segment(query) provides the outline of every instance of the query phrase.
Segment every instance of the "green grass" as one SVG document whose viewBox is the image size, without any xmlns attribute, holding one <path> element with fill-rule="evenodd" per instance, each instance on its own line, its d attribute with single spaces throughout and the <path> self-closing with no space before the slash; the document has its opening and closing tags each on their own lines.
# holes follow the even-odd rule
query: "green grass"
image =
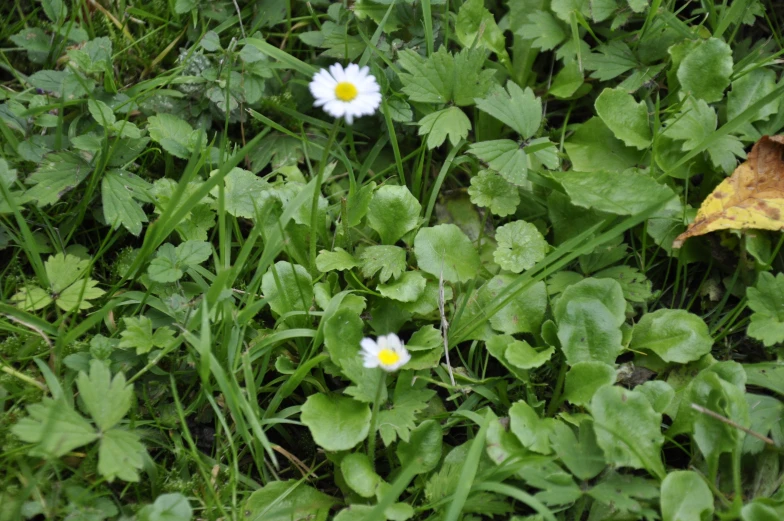
<svg viewBox="0 0 784 521">
<path fill-rule="evenodd" d="M 720 230 L 671 247 L 715 187 L 743 162 L 761 136 L 782 133 L 781 11 L 771 2 L 561 1 L 334 2 L 157 0 L 145 3 L 46 0 L 0 6 L 0 333 L 0 521 L 21 519 L 474 520 L 778 519 L 784 515 L 781 473 L 784 415 L 779 378 L 784 300 L 780 233 L 772 229 Z M 317 71 L 336 62 L 367 65 L 382 89 L 377 112 L 348 124 L 315 107 L 307 85 Z M 390 374 L 362 367 L 359 340 L 395 333 L 411 348 L 412 361 Z M 604 88 L 642 108 L 634 112 L 593 105 Z M 531 223 L 520 236 L 496 240 L 496 230 L 517 220 Z M 445 116 L 430 129 L 417 123 L 440 110 Z M 781 149 L 771 144 L 769 160 L 781 167 Z"/>
</svg>

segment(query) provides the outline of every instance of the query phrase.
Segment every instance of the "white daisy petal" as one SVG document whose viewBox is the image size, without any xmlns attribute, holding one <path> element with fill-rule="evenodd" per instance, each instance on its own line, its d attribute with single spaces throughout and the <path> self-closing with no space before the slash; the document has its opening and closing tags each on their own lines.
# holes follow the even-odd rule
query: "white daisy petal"
<svg viewBox="0 0 784 521">
<path fill-rule="evenodd" d="M 396 371 L 410 361 L 411 356 L 396 334 L 380 335 L 375 341 L 369 338 L 364 338 L 360 343 L 361 348 L 360 353 L 363 359 L 363 366 L 367 368 L 372 368 L 379 367 L 388 372 Z"/>
<path fill-rule="evenodd" d="M 370 338 L 363 338 L 360 344 L 363 351 L 363 354 L 368 353 L 366 354 L 376 355 L 379 350 L 378 346 L 376 342 Z"/>
<path fill-rule="evenodd" d="M 348 124 L 352 124 L 355 118 L 375 113 L 381 102 L 380 87 L 367 66 L 360 67 L 356 64 L 350 64 L 345 68 L 339 63 L 335 63 L 327 69 L 322 69 L 315 74 L 309 85 L 309 89 L 314 98 L 314 107 L 323 107 L 324 111 L 336 118 L 343 117 Z"/>
</svg>

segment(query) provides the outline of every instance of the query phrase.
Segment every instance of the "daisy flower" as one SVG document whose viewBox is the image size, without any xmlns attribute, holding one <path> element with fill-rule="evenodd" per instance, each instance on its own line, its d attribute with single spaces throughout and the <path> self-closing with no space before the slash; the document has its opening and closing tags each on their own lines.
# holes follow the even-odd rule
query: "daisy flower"
<svg viewBox="0 0 784 521">
<path fill-rule="evenodd" d="M 329 70 L 323 69 L 316 73 L 309 85 L 310 90 L 315 99 L 314 106 L 323 108 L 325 112 L 337 118 L 344 117 L 348 124 L 352 124 L 354 118 L 373 114 L 381 102 L 380 88 L 374 76 L 370 74 L 367 66 L 361 68 L 355 64 L 350 64 L 344 69 L 341 64 L 337 63 L 330 66 Z"/>
<path fill-rule="evenodd" d="M 396 334 L 390 334 L 385 336 L 381 336 L 375 341 L 370 338 L 364 338 L 361 342 L 361 354 L 364 360 L 363 365 L 367 368 L 371 368 L 380 367 L 384 370 L 390 372 L 395 371 L 408 362 L 411 358 L 411 356 Z"/>
</svg>

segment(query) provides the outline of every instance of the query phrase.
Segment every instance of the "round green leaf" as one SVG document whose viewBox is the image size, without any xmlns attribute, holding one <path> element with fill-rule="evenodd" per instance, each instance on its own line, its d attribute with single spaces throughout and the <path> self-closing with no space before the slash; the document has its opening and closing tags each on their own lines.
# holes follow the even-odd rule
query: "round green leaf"
<svg viewBox="0 0 784 521">
<path fill-rule="evenodd" d="M 647 106 L 644 102 L 636 102 L 631 94 L 621 88 L 611 89 L 605 88 L 595 101 L 595 108 L 599 116 L 616 137 L 622 141 L 628 146 L 644 149 L 651 145 L 651 133 L 649 122 Z"/>
<path fill-rule="evenodd" d="M 698 474 L 692 471 L 675 471 L 669 473 L 661 483 L 661 503 L 662 521 L 708 521 L 713 519 L 714 503 L 714 498 L 708 486 Z"/>
<path fill-rule="evenodd" d="M 716 38 L 711 38 L 707 40 L 692 40 L 677 70 L 677 77 L 684 93 L 689 93 L 708 102 L 717 102 L 722 100 L 724 91 L 729 85 L 733 67 L 732 50 L 728 44 Z"/>
<path fill-rule="evenodd" d="M 507 334 L 528 333 L 539 332 L 547 307 L 547 295 L 545 283 L 541 280 L 517 295 L 511 300 L 494 315 L 490 319 L 490 323 L 493 329 Z M 480 289 L 478 299 L 479 307 L 483 310 L 495 304 L 498 295 L 508 286 L 515 282 L 516 275 L 502 274 L 494 277 Z"/>
<path fill-rule="evenodd" d="M 597 442 L 604 452 L 608 462 L 617 466 L 645 469 L 658 476 L 664 475 L 665 471 L 660 458 L 660 453 L 664 438 L 661 432 L 662 415 L 654 411 L 649 401 L 643 394 L 620 387 L 607 385 L 597 390 L 591 401 L 590 410 L 593 415 Z"/>
<path fill-rule="evenodd" d="M 502 177 L 494 172 L 487 170 L 482 170 L 478 175 L 471 178 L 471 185 L 468 189 L 471 202 L 480 207 L 488 207 L 493 214 L 503 217 L 514 213 L 520 202 L 520 198 L 517 189 Z"/>
<path fill-rule="evenodd" d="M 359 263 L 352 255 L 341 248 L 337 247 L 334 252 L 332 252 L 325 250 L 321 250 L 319 254 L 316 258 L 316 267 L 321 272 L 326 272 L 335 270 L 340 271 L 350 269 L 359 265 Z"/>
<path fill-rule="evenodd" d="M 523 445 L 532 451 L 544 454 L 550 454 L 552 450 L 549 439 L 554 423 L 552 418 L 541 419 L 534 409 L 524 401 L 518 401 L 509 409 L 510 425 L 510 431 L 515 434 Z"/>
<path fill-rule="evenodd" d="M 374 471 L 370 461 L 366 455 L 361 453 L 354 453 L 348 455 L 341 461 L 340 465 L 341 471 L 345 480 L 349 487 L 362 497 L 370 498 L 375 495 L 377 485 L 383 480 Z"/>
<path fill-rule="evenodd" d="M 272 266 L 262 278 L 262 290 L 272 310 L 280 315 L 295 310 L 304 311 L 309 308 L 313 299 L 313 291 L 312 278 L 305 268 L 299 265 L 294 265 L 286 261 L 279 261 Z"/>
<path fill-rule="evenodd" d="M 480 265 L 479 256 L 470 239 L 455 224 L 443 224 L 432 227 L 423 228 L 417 233 L 414 243 L 414 249 L 420 269 L 437 277 L 443 273 L 443 279 L 450 282 L 465 282 L 475 277 Z"/>
<path fill-rule="evenodd" d="M 377 190 L 370 201 L 367 216 L 368 223 L 371 228 L 378 232 L 384 244 L 394 244 L 404 235 L 415 228 L 418 222 L 421 206 L 419 202 L 409 191 L 406 187 L 389 185 L 384 185 Z"/>
<path fill-rule="evenodd" d="M 362 441 L 367 437 L 370 425 L 371 413 L 369 406 L 350 398 L 334 395 L 327 395 L 319 393 L 310 396 L 302 406 L 301 411 L 301 421 L 309 428 L 316 443 L 326 450 L 331 451 L 349 450 Z"/>
<path fill-rule="evenodd" d="M 419 272 L 414 271 L 404 272 L 398 280 L 385 284 L 378 285 L 377 289 L 382 296 L 395 300 L 403 302 L 412 302 L 417 300 L 425 290 L 426 280 Z"/>
<path fill-rule="evenodd" d="M 622 349 L 622 335 L 620 327 L 624 322 L 626 304 L 620 284 L 613 279 L 599 279 L 587 278 L 567 288 L 556 303 L 554 314 L 558 327 L 558 336 L 568 363 L 572 365 L 584 361 L 598 361 L 612 365 Z"/>
<path fill-rule="evenodd" d="M 250 520 L 279 521 L 305 521 L 318 517 L 317 514 L 321 513 L 325 516 L 330 507 L 336 503 L 335 499 L 322 493 L 311 487 L 295 480 L 273 481 L 251 494 L 243 508 L 244 518 Z"/>
<path fill-rule="evenodd" d="M 548 244 L 535 225 L 521 220 L 511 222 L 497 229 L 496 234 L 496 239 L 498 246 L 493 255 L 495 262 L 504 269 L 517 273 L 531 268 L 538 262 L 544 258 L 548 248 Z"/>
<path fill-rule="evenodd" d="M 713 344 L 707 324 L 700 317 L 685 310 L 660 309 L 652 313 L 645 314 L 634 329 L 630 348 L 636 350 L 650 350 L 667 362 L 673 362 L 683 364 L 700 359 L 704 355 L 710 352 Z"/>
<path fill-rule="evenodd" d="M 596 391 L 601 387 L 615 383 L 616 379 L 616 372 L 612 365 L 597 361 L 586 361 L 574 364 L 566 375 L 565 384 L 564 399 L 575 405 L 582 406 L 586 406 L 591 400 Z"/>
<path fill-rule="evenodd" d="M 758 502 L 753 502 L 744 506 L 741 512 L 741 519 L 744 521 L 780 521 L 781 518 L 779 513 L 771 506 Z"/>
<path fill-rule="evenodd" d="M 405 442 L 401 441 L 398 445 L 396 452 L 399 459 L 403 467 L 414 465 L 418 473 L 424 473 L 428 472 L 436 467 L 441 458 L 443 436 L 440 424 L 434 420 L 427 420 L 411 431 L 409 441 Z"/>
</svg>

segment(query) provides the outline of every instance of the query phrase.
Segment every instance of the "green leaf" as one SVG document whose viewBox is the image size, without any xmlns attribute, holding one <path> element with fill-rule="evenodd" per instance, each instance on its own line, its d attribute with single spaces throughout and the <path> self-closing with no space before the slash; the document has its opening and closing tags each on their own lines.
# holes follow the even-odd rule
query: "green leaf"
<svg viewBox="0 0 784 521">
<path fill-rule="evenodd" d="M 661 503 L 662 521 L 708 521 L 713 519 L 714 505 L 714 498 L 707 484 L 695 471 L 671 471 L 661 483 Z"/>
<path fill-rule="evenodd" d="M 26 183 L 36 185 L 26 191 L 27 197 L 36 201 L 39 207 L 56 203 L 61 197 L 81 183 L 91 171 L 91 166 L 77 154 L 70 152 L 57 152 L 47 154 L 37 170 L 27 178 Z"/>
<path fill-rule="evenodd" d="M 613 89 L 605 88 L 595 101 L 595 108 L 599 116 L 616 137 L 627 145 L 642 149 L 648 148 L 652 141 L 647 105 L 643 102 L 636 103 L 634 97 L 621 89 Z"/>
<path fill-rule="evenodd" d="M 549 439 L 555 421 L 550 418 L 540 418 L 531 406 L 523 401 L 518 401 L 509 409 L 510 425 L 510 431 L 515 434 L 522 444 L 531 451 L 546 455 L 552 452 Z"/>
<path fill-rule="evenodd" d="M 752 105 L 774 91 L 776 87 L 776 73 L 771 70 L 762 68 L 753 70 L 732 82 L 732 88 L 727 97 L 727 120 L 732 121 Z M 767 120 L 770 115 L 776 114 L 779 108 L 780 100 L 776 99 L 758 110 L 749 121 Z"/>
<path fill-rule="evenodd" d="M 639 64 L 632 51 L 627 44 L 620 40 L 614 40 L 596 47 L 598 52 L 593 52 L 587 55 L 583 56 L 583 64 L 585 69 L 594 71 L 590 76 L 601 81 L 607 81 L 616 77 L 632 69 L 636 68 Z"/>
<path fill-rule="evenodd" d="M 311 276 L 304 267 L 292 264 L 286 261 L 280 261 L 271 266 L 262 278 L 262 290 L 272 310 L 279 315 L 292 311 L 306 311 L 310 308 L 313 297 L 313 285 Z"/>
<path fill-rule="evenodd" d="M 677 140 L 684 140 L 682 150 L 686 151 L 693 150 L 705 139 L 715 131 L 717 124 L 717 117 L 715 112 L 705 101 L 689 97 L 684 102 L 681 111 L 668 122 L 664 132 L 667 137 Z"/>
<path fill-rule="evenodd" d="M 45 269 L 50 286 L 51 291 L 56 294 L 61 292 L 73 284 L 84 276 L 90 263 L 89 259 L 68 253 L 59 253 L 49 257 L 45 263 Z"/>
<path fill-rule="evenodd" d="M 341 370 L 345 377 L 355 384 L 347 388 L 345 392 L 360 401 L 371 403 L 375 401 L 380 379 L 384 377 L 383 371 L 373 368 L 364 368 L 360 354 L 360 343 L 363 337 L 363 322 L 359 315 L 359 310 L 342 307 L 326 320 L 324 327 L 324 337 L 325 345 L 333 361 Z M 383 403 L 387 400 L 387 394 L 386 387 L 383 387 L 380 398 Z"/>
<path fill-rule="evenodd" d="M 421 423 L 417 428 L 412 431 L 408 441 L 402 441 L 397 445 L 396 453 L 403 467 L 413 466 L 417 474 L 426 473 L 434 469 L 441 459 L 442 452 L 443 436 L 440 424 L 434 420 L 430 419 Z"/>
<path fill-rule="evenodd" d="M 661 380 L 650 380 L 635 387 L 635 391 L 639 392 L 645 396 L 651 404 L 654 410 L 659 413 L 664 413 L 672 402 L 675 397 L 675 391 L 670 384 Z"/>
<path fill-rule="evenodd" d="M 745 397 L 749 407 L 750 419 L 750 429 L 759 434 L 770 435 L 779 447 L 784 437 L 784 403 L 776 398 L 765 395 L 752 394 L 747 392 Z M 746 436 L 743 447 L 743 454 L 759 454 L 769 446 L 762 440 L 753 436 Z"/>
<path fill-rule="evenodd" d="M 620 172 L 636 166 L 642 161 L 642 152 L 625 146 L 622 141 L 616 139 L 611 130 L 597 117 L 593 117 L 578 127 L 572 136 L 565 142 L 564 146 L 574 170 L 583 172 L 598 171 L 609 171 Z"/>
<path fill-rule="evenodd" d="M 368 207 L 367 220 L 370 227 L 379 233 L 382 241 L 386 244 L 393 244 L 418 225 L 421 208 L 420 203 L 405 186 L 384 185 L 377 190 L 373 196 Z"/>
<path fill-rule="evenodd" d="M 224 210 L 233 216 L 251 219 L 256 217 L 256 213 L 261 209 L 264 198 L 270 196 L 264 193 L 268 190 L 268 184 L 262 179 L 249 171 L 234 167 L 225 175 Z M 218 188 L 212 190 L 213 196 L 218 197 Z M 210 174 L 217 174 L 217 169 Z"/>
<path fill-rule="evenodd" d="M 459 8 L 455 29 L 457 39 L 464 47 L 471 48 L 476 42 L 476 47 L 483 47 L 497 54 L 499 59 L 503 63 L 508 63 L 509 57 L 506 48 L 506 42 L 503 32 L 499 28 L 492 14 L 484 6 L 484 0 L 468 0 Z"/>
<path fill-rule="evenodd" d="M 567 34 L 560 21 L 547 11 L 538 10 L 529 14 L 527 18 L 528 23 L 521 26 L 515 33 L 525 39 L 533 40 L 532 45 L 544 51 L 552 50 L 566 39 Z"/>
<path fill-rule="evenodd" d="M 63 0 L 41 0 L 41 6 L 46 14 L 45 16 L 58 25 L 62 24 L 65 19 L 68 15 L 68 7 L 63 2 Z"/>
<path fill-rule="evenodd" d="M 193 129 L 189 123 L 171 114 L 162 113 L 148 118 L 148 129 L 150 137 L 172 155 L 184 159 L 189 159 L 193 147 L 194 136 L 200 131 Z"/>
<path fill-rule="evenodd" d="M 539 129 L 542 119 L 542 103 L 540 98 L 536 97 L 530 88 L 523 89 L 511 80 L 506 84 L 506 90 L 497 84 L 486 97 L 476 100 L 477 108 L 499 120 L 514 130 L 525 139 L 531 138 Z"/>
<path fill-rule="evenodd" d="M 613 365 L 622 348 L 621 341 L 622 337 L 620 326 L 624 323 L 626 305 L 620 285 L 614 280 L 588 278 L 568 287 L 559 298 L 554 309 L 554 316 L 558 325 L 558 336 L 568 364 L 573 365 L 579 362 L 597 361 Z"/>
<path fill-rule="evenodd" d="M 112 380 L 110 368 L 101 361 L 93 359 L 90 365 L 90 373 L 80 372 L 77 378 L 77 386 L 86 408 L 97 425 L 102 431 L 106 431 L 117 424 L 126 414 L 130 408 L 133 395 L 133 387 L 126 384 L 124 373 L 118 373 Z"/>
<path fill-rule="evenodd" d="M 195 266 L 200 264 L 207 260 L 212 254 L 212 248 L 211 244 L 205 241 L 197 241 L 190 240 L 180 243 L 175 249 L 175 255 L 177 266 L 188 267 Z"/>
<path fill-rule="evenodd" d="M 105 103 L 99 100 L 88 99 L 88 110 L 97 123 L 109 130 L 116 122 L 116 118 L 111 108 Z"/>
<path fill-rule="evenodd" d="M 453 106 L 427 115 L 418 122 L 419 128 L 418 136 L 427 135 L 427 143 L 428 149 L 433 149 L 442 145 L 448 136 L 452 146 L 456 146 L 461 140 L 466 138 L 472 127 L 470 121 L 463 111 L 457 107 Z"/>
<path fill-rule="evenodd" d="M 186 497 L 179 493 L 172 493 L 159 495 L 153 504 L 147 505 L 140 510 L 138 514 L 139 521 L 190 521 L 192 517 L 192 509 Z"/>
<path fill-rule="evenodd" d="M 552 425 L 550 435 L 550 441 L 552 448 L 561 460 L 574 475 L 583 480 L 588 480 L 594 478 L 607 466 L 602 452 L 597 443 L 592 423 L 587 420 L 581 423 L 579 427 L 579 439 L 574 433 L 572 428 L 562 421 L 555 421 Z"/>
<path fill-rule="evenodd" d="M 385 245 L 376 245 L 365 248 L 360 255 L 362 275 L 367 278 L 371 278 L 379 271 L 379 280 L 382 284 L 386 282 L 392 277 L 397 278 L 402 274 L 406 267 L 406 251 L 400 247 Z"/>
<path fill-rule="evenodd" d="M 102 434 L 99 452 L 98 472 L 110 482 L 117 478 L 129 482 L 139 482 L 139 470 L 143 467 L 144 453 L 144 447 L 140 441 L 139 436 L 135 433 L 119 429 L 111 429 Z"/>
<path fill-rule="evenodd" d="M 575 205 L 619 215 L 633 215 L 646 210 L 653 204 L 675 196 L 674 192 L 668 186 L 660 184 L 650 176 L 644 173 L 631 171 L 620 173 L 607 171 L 579 172 L 557 172 L 554 177 L 560 182 Z"/>
<path fill-rule="evenodd" d="M 177 266 L 176 249 L 171 243 L 165 243 L 159 247 L 156 253 L 156 257 L 151 261 L 148 270 L 148 274 L 151 280 L 157 282 L 166 283 L 175 282 L 183 276 L 183 271 Z"/>
<path fill-rule="evenodd" d="M 98 74 L 106 71 L 112 66 L 112 42 L 110 38 L 105 36 L 92 39 L 83 44 L 80 48 L 67 50 L 67 53 L 72 62 L 78 64 L 79 68 L 85 72 Z"/>
<path fill-rule="evenodd" d="M 148 218 L 140 206 L 134 199 L 148 200 L 144 192 L 152 187 L 147 182 L 132 173 L 121 170 L 109 170 L 102 179 L 102 203 L 105 219 L 115 230 L 121 225 L 136 237 L 142 232 L 142 223 L 148 222 Z"/>
<path fill-rule="evenodd" d="M 495 262 L 504 269 L 516 273 L 520 273 L 531 268 L 545 257 L 549 246 L 543 236 L 533 224 L 523 221 L 513 221 L 498 228 L 496 232 L 496 239 L 498 246 L 493 255 Z"/>
<path fill-rule="evenodd" d="M 482 71 L 485 58 L 485 51 L 481 49 L 466 49 L 454 56 L 446 50 L 446 46 L 442 46 L 439 50 L 426 59 L 411 50 L 405 50 L 399 53 L 399 63 L 409 73 L 398 73 L 403 86 L 403 92 L 408 95 L 411 101 L 430 103 L 446 103 L 453 100 L 458 106 L 474 105 L 474 98 L 483 97 L 493 83 L 493 71 Z"/>
<path fill-rule="evenodd" d="M 301 482 L 294 480 L 286 481 L 272 481 L 250 495 L 242 510 L 248 520 L 279 521 L 306 521 L 321 516 L 325 518 L 330 508 L 338 501 Z"/>
<path fill-rule="evenodd" d="M 468 189 L 471 202 L 476 205 L 482 207 L 487 207 L 494 214 L 500 217 L 504 217 L 514 213 L 520 202 L 520 197 L 516 187 L 513 186 L 502 177 L 488 170 L 482 170 L 475 176 L 471 178 L 471 185 Z"/>
<path fill-rule="evenodd" d="M 62 400 L 54 400 L 50 398 L 45 398 L 40 402 L 27 407 L 28 417 L 20 419 L 16 424 L 11 427 L 11 432 L 24 442 L 34 444 L 29 451 L 29 456 L 48 458 L 54 458 L 63 456 L 76 448 L 87 444 L 98 438 L 98 434 L 89 422 L 83 418 L 69 405 Z"/>
<path fill-rule="evenodd" d="M 713 344 L 708 327 L 702 318 L 685 310 L 660 309 L 652 313 L 646 313 L 634 328 L 630 348 L 634 350 L 640 350 L 644 349 L 652 351 L 665 361 L 683 364 L 700 359 L 704 355 L 710 352 Z"/>
<path fill-rule="evenodd" d="M 384 481 L 374 471 L 370 461 L 366 455 L 362 453 L 353 453 L 344 457 L 340 464 L 340 468 L 347 485 L 355 492 L 361 496 L 369 499 L 375 495 L 378 484 Z"/>
<path fill-rule="evenodd" d="M 660 453 L 664 438 L 661 432 L 662 415 L 654 411 L 650 403 L 642 394 L 616 386 L 604 386 L 595 393 L 591 401 L 590 410 L 594 418 L 595 430 L 598 445 L 602 448 L 609 463 L 617 466 L 646 469 L 656 476 L 663 476 L 665 472 L 661 459 Z"/>
<path fill-rule="evenodd" d="M 389 446 L 398 438 L 404 442 L 409 442 L 411 431 L 416 427 L 415 420 L 419 412 L 426 409 L 435 395 L 435 391 L 426 388 L 427 383 L 422 380 L 415 380 L 413 371 L 406 371 L 400 373 L 397 380 L 392 400 L 392 408 L 385 407 L 380 410 L 378 423 L 379 433 L 385 445 Z M 438 337 L 438 345 L 432 351 L 439 352 L 439 360 L 443 349 L 439 332 Z M 416 360 L 417 352 L 412 359 L 406 366 L 407 368 Z M 411 342 L 406 346 L 411 350 Z"/>
<path fill-rule="evenodd" d="M 497 172 L 510 183 L 517 185 L 525 185 L 527 178 L 528 164 L 529 160 L 524 150 L 518 142 L 506 139 L 500 139 L 475 143 L 469 146 L 468 152 Z"/>
<path fill-rule="evenodd" d="M 10 302 L 17 305 L 26 310 L 38 310 L 44 308 L 53 302 L 53 300 L 50 296 L 49 293 L 37 286 L 23 286 L 19 291 L 10 298 Z"/>
<path fill-rule="evenodd" d="M 537 351 L 524 341 L 519 341 L 515 340 L 506 347 L 505 356 L 508 363 L 520 369 L 526 370 L 541 367 L 551 359 L 552 355 L 555 351 L 555 347 L 550 347 Z"/>
<path fill-rule="evenodd" d="M 464 282 L 476 277 L 480 264 L 479 255 L 468 237 L 455 224 L 443 224 L 432 227 L 422 228 L 417 234 L 414 241 L 414 251 L 420 269 L 438 278 L 442 276 L 445 281 L 454 282 Z"/>
<path fill-rule="evenodd" d="M 623 265 L 621 266 L 615 266 L 600 271 L 593 274 L 594 278 L 610 278 L 617 281 L 621 286 L 625 297 L 627 301 L 641 303 L 646 302 L 653 297 L 651 281 L 646 279 L 644 274 L 640 273 L 639 270 L 630 266 Z M 627 255 L 624 247 L 619 253 L 624 257 Z"/>
<path fill-rule="evenodd" d="M 326 250 L 321 250 L 319 254 L 316 258 L 316 267 L 320 272 L 339 271 L 348 270 L 359 265 L 359 263 L 352 255 L 341 248 L 337 247 L 336 246 L 335 251 L 331 252 Z"/>
<path fill-rule="evenodd" d="M 71 285 L 60 293 L 55 301 L 58 307 L 67 312 L 73 311 L 77 309 L 82 310 L 91 308 L 93 304 L 88 301 L 104 296 L 105 291 L 96 287 L 98 282 L 89 278 Z"/>
<path fill-rule="evenodd" d="M 309 396 L 301 408 L 301 420 L 309 429 L 315 442 L 324 449 L 330 451 L 349 450 L 367 438 L 370 425 L 371 413 L 369 406 L 350 398 L 318 393 Z"/>
<path fill-rule="evenodd" d="M 729 85 L 733 67 L 732 50 L 728 44 L 716 38 L 710 38 L 706 40 L 692 40 L 688 42 L 688 46 L 677 70 L 677 77 L 684 93 L 689 94 L 708 102 L 717 102 L 722 100 L 724 91 Z M 671 47 L 670 54 L 674 52 Z"/>
<path fill-rule="evenodd" d="M 587 406 L 598 389 L 606 385 L 611 385 L 615 383 L 616 379 L 616 372 L 613 366 L 603 362 L 595 361 L 585 361 L 574 364 L 570 369 L 565 378 L 565 385 L 563 398 L 573 404 L 579 406 Z"/>
<path fill-rule="evenodd" d="M 538 332 L 543 320 L 547 306 L 547 294 L 544 282 L 540 281 L 515 296 L 494 315 L 488 318 L 493 329 L 509 334 Z M 466 312 L 469 318 L 476 315 L 485 316 L 485 310 L 497 304 L 497 296 L 508 286 L 514 283 L 516 276 L 511 274 L 501 274 L 494 277 L 480 288 L 477 298 L 469 301 Z"/>
<path fill-rule="evenodd" d="M 742 521 L 779 521 L 781 514 L 774 507 L 764 503 L 755 501 L 754 502 L 744 505 L 741 514 Z"/>
<path fill-rule="evenodd" d="M 199 43 L 206 51 L 210 52 L 214 52 L 222 49 L 222 48 L 218 34 L 214 31 L 210 30 L 204 35 Z"/>
<path fill-rule="evenodd" d="M 386 284 L 378 284 L 377 291 L 384 297 L 403 302 L 411 302 L 415 301 L 421 296 L 424 291 L 426 283 L 426 279 L 419 272 L 413 271 L 407 271 L 396 281 Z"/>
<path fill-rule="evenodd" d="M 135 349 L 137 354 L 146 354 L 155 347 L 162 348 L 169 344 L 174 337 L 174 332 L 167 326 L 159 327 L 153 335 L 151 319 L 143 315 L 135 317 L 123 317 L 123 321 L 126 329 L 120 333 L 121 339 L 118 345 L 121 348 L 128 348 Z"/>
<path fill-rule="evenodd" d="M 784 274 L 780 273 L 775 276 L 768 272 L 763 272 L 759 274 L 757 282 L 754 287 L 748 287 L 746 291 L 748 302 L 748 307 L 753 311 L 748 329 L 748 335 L 763 342 L 764 346 L 771 347 L 784 341 Z"/>
<path fill-rule="evenodd" d="M 745 374 L 740 365 L 734 362 L 722 362 L 700 372 L 692 382 L 688 395 L 681 400 L 683 404 L 693 403 L 731 420 L 742 427 L 749 428 L 750 424 L 749 407 L 744 395 Z M 741 450 L 745 434 L 734 426 L 717 420 L 709 415 L 689 410 L 690 416 L 693 422 L 693 439 L 711 467 L 716 467 L 721 454 Z M 740 377 L 740 381 L 733 381 L 736 375 Z M 727 374 L 723 371 L 731 372 L 737 374 Z M 678 421 L 682 414 L 679 410 Z"/>
</svg>

